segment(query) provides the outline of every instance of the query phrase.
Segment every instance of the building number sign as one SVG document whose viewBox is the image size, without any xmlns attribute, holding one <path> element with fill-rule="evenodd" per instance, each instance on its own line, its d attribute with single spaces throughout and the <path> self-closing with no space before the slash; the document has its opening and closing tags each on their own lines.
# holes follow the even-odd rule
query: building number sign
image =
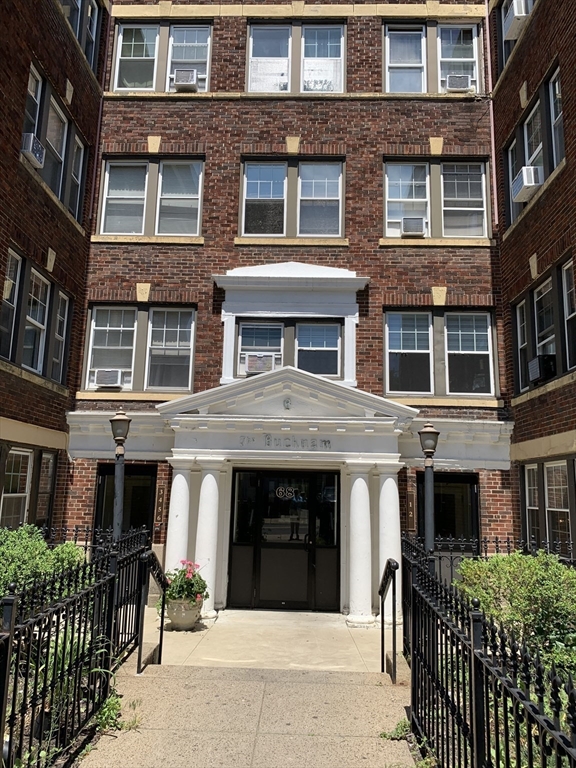
<svg viewBox="0 0 576 768">
<path fill-rule="evenodd" d="M 296 489 L 292 487 L 278 486 L 275 491 L 277 498 L 293 499 L 296 494 Z"/>
</svg>

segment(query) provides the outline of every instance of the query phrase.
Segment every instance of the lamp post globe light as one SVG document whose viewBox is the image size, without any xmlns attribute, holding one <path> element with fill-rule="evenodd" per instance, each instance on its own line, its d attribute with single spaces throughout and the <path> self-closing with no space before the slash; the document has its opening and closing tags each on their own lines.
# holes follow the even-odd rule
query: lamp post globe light
<svg viewBox="0 0 576 768">
<path fill-rule="evenodd" d="M 431 422 L 426 422 L 422 429 L 418 432 L 423 453 L 425 457 L 424 465 L 425 469 L 424 486 L 424 532 L 425 548 L 426 552 L 430 553 L 434 552 L 435 529 L 434 531 L 434 468 L 433 459 L 437 445 L 440 432 L 435 429 Z"/>
<path fill-rule="evenodd" d="M 124 445 L 128 435 L 131 420 L 124 411 L 119 411 L 110 420 L 113 437 L 116 444 L 115 459 L 114 494 L 113 521 L 113 541 L 117 541 L 121 538 L 123 515 L 124 475 L 125 449 Z"/>
</svg>

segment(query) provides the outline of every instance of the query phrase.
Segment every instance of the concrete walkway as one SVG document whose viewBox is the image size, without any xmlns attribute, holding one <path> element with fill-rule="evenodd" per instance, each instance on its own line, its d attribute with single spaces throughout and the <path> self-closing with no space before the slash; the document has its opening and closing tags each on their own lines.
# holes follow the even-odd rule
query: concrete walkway
<svg viewBox="0 0 576 768">
<path fill-rule="evenodd" d="M 135 676 L 135 659 L 130 659 L 120 670 L 115 685 L 122 696 L 124 719 L 138 721 L 132 729 L 103 736 L 82 762 L 83 768 L 263 768 L 392 768 L 414 765 L 406 743 L 381 740 L 379 733 L 391 729 L 406 715 L 410 690 L 405 681 L 393 687 L 388 677 L 379 673 L 379 628 L 350 629 L 341 615 L 239 611 L 223 611 L 211 626 L 201 625 L 194 633 L 166 632 L 163 665 L 147 667 L 141 676 Z M 152 641 L 158 629 L 154 611 L 148 612 L 146 638 Z"/>
</svg>

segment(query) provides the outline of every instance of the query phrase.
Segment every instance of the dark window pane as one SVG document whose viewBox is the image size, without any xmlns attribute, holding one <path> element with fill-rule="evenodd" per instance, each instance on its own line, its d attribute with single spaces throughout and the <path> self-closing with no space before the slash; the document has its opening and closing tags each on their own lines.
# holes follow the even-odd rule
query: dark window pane
<svg viewBox="0 0 576 768">
<path fill-rule="evenodd" d="M 338 350 L 310 350 L 300 349 L 298 353 L 298 368 L 312 373 L 321 374 L 338 374 Z"/>
<path fill-rule="evenodd" d="M 487 355 L 467 354 L 448 354 L 449 381 L 449 391 L 452 393 L 491 393 L 491 388 L 489 359 Z"/>
<path fill-rule="evenodd" d="M 339 213 L 339 201 L 311 200 L 302 200 L 300 207 L 300 235 L 338 235 L 340 230 Z"/>
<path fill-rule="evenodd" d="M 475 536 L 474 511 L 472 500 L 473 486 L 467 483 L 438 482 L 439 474 L 435 474 L 434 489 L 435 537 L 451 537 L 469 539 Z"/>
<path fill-rule="evenodd" d="M 152 349 L 150 353 L 150 360 L 149 379 L 148 386 L 153 387 L 166 387 L 187 388 L 189 385 L 190 353 L 190 349 L 175 350 L 177 349 Z"/>
<path fill-rule="evenodd" d="M 429 354 L 391 352 L 389 355 L 389 387 L 391 391 L 410 392 L 431 392 L 430 375 L 430 361 Z"/>
<path fill-rule="evenodd" d="M 8 358 L 10 354 L 12 330 L 13 329 L 14 315 L 15 309 L 6 302 L 0 303 L 0 356 Z"/>
<path fill-rule="evenodd" d="M 568 320 L 566 324 L 567 328 L 568 368 L 576 367 L 576 316 L 574 316 Z"/>
<path fill-rule="evenodd" d="M 283 235 L 284 231 L 284 200 L 247 200 L 245 204 L 245 221 L 244 228 L 245 234 L 260 234 Z"/>
</svg>

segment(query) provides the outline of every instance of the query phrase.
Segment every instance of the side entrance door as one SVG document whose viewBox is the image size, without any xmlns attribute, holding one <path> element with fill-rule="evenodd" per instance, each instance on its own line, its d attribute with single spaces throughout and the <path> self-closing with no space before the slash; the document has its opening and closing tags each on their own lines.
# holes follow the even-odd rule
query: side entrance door
<svg viewBox="0 0 576 768">
<path fill-rule="evenodd" d="M 339 610 L 339 475 L 332 472 L 264 471 L 242 471 L 235 472 L 230 557 L 228 603 L 230 607 L 273 608 L 304 610 Z"/>
</svg>

